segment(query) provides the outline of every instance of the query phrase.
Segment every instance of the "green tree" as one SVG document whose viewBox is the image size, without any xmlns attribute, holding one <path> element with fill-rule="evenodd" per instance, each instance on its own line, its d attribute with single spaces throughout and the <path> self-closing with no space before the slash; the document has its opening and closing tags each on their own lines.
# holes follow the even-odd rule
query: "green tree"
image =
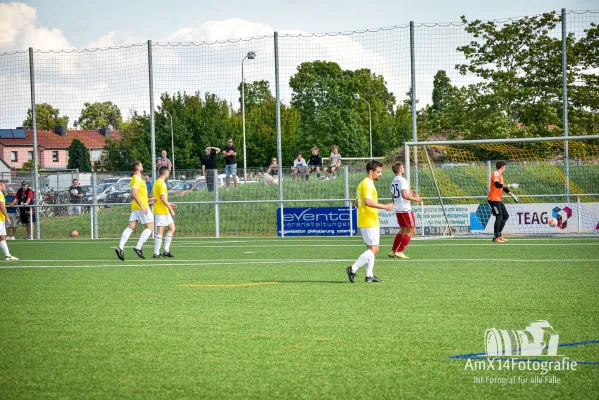
<svg viewBox="0 0 599 400">
<path fill-rule="evenodd" d="M 36 129 L 50 131 L 55 129 L 55 127 L 60 125 L 64 126 L 68 126 L 69 118 L 67 115 L 59 116 L 60 110 L 53 107 L 47 103 L 43 103 L 41 104 L 36 104 Z M 30 107 L 27 112 L 27 117 L 22 126 L 30 128 L 32 127 L 32 110 Z"/>
<path fill-rule="evenodd" d="M 105 128 L 109 125 L 118 130 L 122 122 L 121 112 L 117 105 L 113 104 L 110 100 L 105 102 L 97 102 L 93 103 L 85 102 L 79 119 L 75 121 L 74 126 L 84 130 L 97 130 L 101 128 Z"/>
<path fill-rule="evenodd" d="M 135 111 L 130 120 L 122 123 L 119 132 L 121 136 L 121 140 L 117 140 L 110 138 L 106 138 L 106 142 L 100 160 L 96 164 L 96 169 L 102 171 L 129 171 L 132 160 L 140 160 L 146 171 L 151 171 L 154 164 L 154 159 L 150 153 L 150 125 L 149 116 L 145 114 L 140 115 Z"/>
<path fill-rule="evenodd" d="M 480 116 L 486 117 L 484 126 L 469 126 L 466 130 L 470 136 L 478 136 L 490 133 L 500 136 L 515 134 L 541 136 L 553 135 L 557 132 L 549 130 L 548 125 L 562 126 L 562 98 L 561 39 L 552 37 L 551 32 L 559 25 L 561 18 L 554 12 L 528 17 L 507 23 L 468 21 L 462 16 L 466 31 L 476 38 L 467 45 L 458 48 L 468 61 L 455 67 L 462 74 L 472 74 L 483 81 L 468 88 L 464 102 Z M 572 117 L 571 130 L 580 133 L 588 133 L 589 121 L 599 108 L 599 94 L 596 88 L 599 81 L 597 56 L 599 44 L 599 30 L 595 24 L 591 24 L 584 37 L 578 39 L 571 33 L 567 39 L 567 78 L 569 85 L 569 113 Z M 518 130 L 515 125 L 520 122 L 526 126 L 525 130 Z M 488 132 L 491 127 L 495 132 Z"/>
<path fill-rule="evenodd" d="M 23 172 L 29 172 L 33 171 L 34 167 L 34 163 L 33 160 L 31 160 L 24 162 L 21 166 L 20 171 Z"/>
<path fill-rule="evenodd" d="M 92 168 L 89 150 L 85 146 L 79 139 L 76 138 L 72 140 L 71 144 L 68 149 L 68 169 L 77 169 L 81 172 L 92 172 Z"/>
</svg>

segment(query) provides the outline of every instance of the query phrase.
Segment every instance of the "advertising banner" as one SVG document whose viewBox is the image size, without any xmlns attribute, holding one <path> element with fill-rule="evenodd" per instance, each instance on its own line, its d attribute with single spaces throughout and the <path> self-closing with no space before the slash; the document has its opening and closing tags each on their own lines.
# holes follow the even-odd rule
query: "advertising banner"
<svg viewBox="0 0 599 400">
<path fill-rule="evenodd" d="M 283 222 L 281 218 L 280 208 L 277 209 L 277 220 L 278 236 L 280 236 L 283 228 L 285 236 L 349 236 L 351 228 L 356 235 L 357 218 L 356 209 L 352 207 L 352 214 L 350 219 L 350 214 L 349 207 L 311 207 L 309 208 L 284 208 Z"/>
</svg>

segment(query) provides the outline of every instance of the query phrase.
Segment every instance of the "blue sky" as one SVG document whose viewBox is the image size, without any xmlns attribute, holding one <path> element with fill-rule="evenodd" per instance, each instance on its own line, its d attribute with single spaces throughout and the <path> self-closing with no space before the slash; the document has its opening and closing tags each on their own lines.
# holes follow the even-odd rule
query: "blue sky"
<svg viewBox="0 0 599 400">
<path fill-rule="evenodd" d="M 494 19 L 527 15 L 564 8 L 571 9 L 599 9 L 599 0 L 519 0 L 483 1 L 465 0 L 420 2 L 416 1 L 364 0 L 282 0 L 245 1 L 235 0 L 226 1 L 154 0 L 105 0 L 94 2 L 87 0 L 38 0 L 23 2 L 35 10 L 36 19 L 25 19 L 25 24 L 33 24 L 36 30 L 47 29 L 50 35 L 62 34 L 62 40 L 49 40 L 48 45 L 60 45 L 80 48 L 98 44 L 113 45 L 150 39 L 158 41 L 172 38 L 172 34 L 183 28 L 198 28 L 208 21 L 222 21 L 234 18 L 262 25 L 274 30 L 295 30 L 307 32 L 333 32 L 405 24 L 412 20 L 419 22 L 445 22 L 458 21 L 460 16 L 464 14 L 470 19 Z M 2 26 L 2 16 L 0 16 L 0 50 L 24 49 L 30 46 L 45 47 L 42 38 L 44 32 L 18 40 L 7 43 L 10 35 Z M 237 31 L 226 30 L 223 35 L 229 36 Z M 252 29 L 237 32 L 251 34 Z M 14 24 L 14 18 L 24 21 L 16 15 L 11 15 Z"/>
</svg>

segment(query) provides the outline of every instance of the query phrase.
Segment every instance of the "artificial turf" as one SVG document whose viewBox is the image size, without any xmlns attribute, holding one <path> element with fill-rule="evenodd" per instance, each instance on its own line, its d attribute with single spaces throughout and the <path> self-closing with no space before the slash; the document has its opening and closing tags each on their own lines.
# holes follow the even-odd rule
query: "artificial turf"
<svg viewBox="0 0 599 400">
<path fill-rule="evenodd" d="M 0 265 L 0 399 L 216 398 L 542 398 L 596 398 L 599 386 L 599 342 L 599 302 L 599 238 L 515 239 L 505 244 L 493 244 L 488 240 L 414 240 L 406 252 L 410 260 L 389 259 L 386 255 L 392 239 L 385 237 L 375 265 L 375 274 L 386 281 L 380 284 L 365 284 L 363 267 L 355 284 L 349 284 L 344 269 L 364 250 L 360 238 L 175 239 L 172 249 L 176 259 L 138 260 L 128 247 L 125 262 L 116 260 L 113 241 L 72 240 L 68 241 L 8 242 L 13 254 L 22 260 Z M 592 342 L 588 344 L 558 348 L 560 354 L 574 361 L 586 361 L 573 371 L 550 372 L 544 376 L 538 371 L 473 371 L 466 368 L 466 359 L 455 359 L 450 356 L 484 352 L 484 334 L 487 328 L 524 329 L 531 321 L 548 320 L 563 343 Z M 490 383 L 489 378 L 513 378 L 515 383 Z M 546 377 L 559 378 L 559 383 L 546 383 Z M 144 249 L 151 256 L 151 239 Z M 529 383 L 538 376 L 542 383 Z"/>
</svg>

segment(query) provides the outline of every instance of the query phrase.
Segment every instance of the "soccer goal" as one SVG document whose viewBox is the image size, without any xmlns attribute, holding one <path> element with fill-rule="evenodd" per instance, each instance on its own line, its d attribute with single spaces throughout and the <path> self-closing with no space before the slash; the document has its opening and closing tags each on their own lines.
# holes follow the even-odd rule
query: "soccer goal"
<svg viewBox="0 0 599 400">
<path fill-rule="evenodd" d="M 505 160 L 507 164 L 503 177 L 506 184 L 518 183 L 518 189 L 511 189 L 517 200 L 504 193 L 503 200 L 509 213 L 509 218 L 503 232 L 507 235 L 531 237 L 576 234 L 599 235 L 599 135 L 562 137 L 412 142 L 405 143 L 405 156 L 406 176 L 412 186 L 423 198 L 423 204 L 414 207 L 419 226 L 418 234 L 426 236 L 449 236 L 488 235 L 493 233 L 494 218 L 487 200 L 487 196 L 497 161 Z"/>
</svg>

